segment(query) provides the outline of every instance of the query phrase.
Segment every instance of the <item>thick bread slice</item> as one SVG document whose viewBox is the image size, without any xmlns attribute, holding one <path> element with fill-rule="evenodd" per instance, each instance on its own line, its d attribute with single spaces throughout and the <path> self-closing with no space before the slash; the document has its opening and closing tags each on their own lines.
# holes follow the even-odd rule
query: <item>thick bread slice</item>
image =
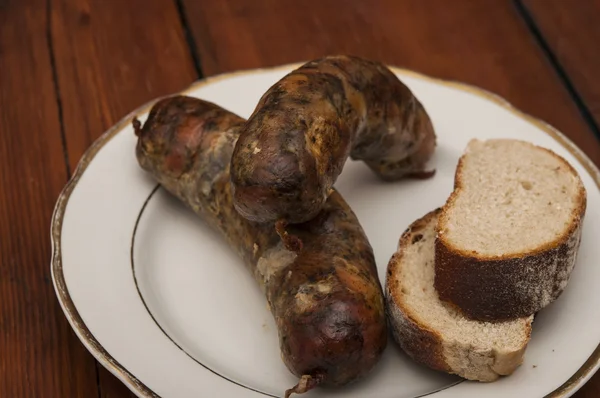
<svg viewBox="0 0 600 398">
<path fill-rule="evenodd" d="M 472 140 L 458 163 L 455 178 L 455 188 L 444 207 L 437 227 L 435 285 L 441 299 L 456 305 L 466 316 L 480 320 L 504 320 L 531 315 L 545 307 L 559 296 L 566 286 L 575 263 L 580 243 L 581 228 L 586 208 L 586 192 L 580 177 L 568 162 L 551 151 L 523 141 L 507 139 L 497 139 L 486 141 Z"/>
<path fill-rule="evenodd" d="M 416 361 L 434 369 L 456 374 L 464 378 L 487 382 L 494 381 L 501 375 L 509 375 L 521 364 L 530 336 L 533 316 L 505 322 L 490 323 L 470 320 L 451 307 L 440 301 L 433 286 L 434 278 L 434 252 L 435 228 L 440 210 L 438 209 L 413 223 L 401 237 L 398 250 L 391 259 L 388 266 L 385 290 L 389 322 L 395 339 L 406 353 Z"/>
</svg>

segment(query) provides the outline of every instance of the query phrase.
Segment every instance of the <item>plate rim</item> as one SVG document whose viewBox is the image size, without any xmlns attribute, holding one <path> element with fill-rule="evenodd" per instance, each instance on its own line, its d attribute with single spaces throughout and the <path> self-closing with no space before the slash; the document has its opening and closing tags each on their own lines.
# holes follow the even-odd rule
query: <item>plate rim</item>
<svg viewBox="0 0 600 398">
<path fill-rule="evenodd" d="M 184 95 L 201 87 L 239 76 L 295 69 L 307 61 L 260 68 L 250 68 L 227 72 L 196 80 L 183 90 L 152 99 L 126 115 L 94 141 L 81 157 L 73 174 L 58 196 L 51 219 L 50 236 L 52 254 L 50 264 L 51 275 L 55 292 L 64 314 L 79 340 L 101 365 L 107 369 L 137 395 L 142 397 L 161 398 L 114 358 L 98 341 L 82 319 L 69 293 L 63 273 L 61 241 L 62 224 L 66 208 L 71 195 L 79 180 L 96 155 L 106 144 L 129 124 L 132 118 L 148 112 L 154 103 L 163 98 L 175 95 Z M 566 136 L 553 126 L 517 108 L 504 98 L 483 88 L 459 81 L 439 78 L 405 68 L 390 65 L 386 65 L 396 74 L 408 76 L 472 94 L 488 100 L 537 127 L 556 141 L 573 156 L 577 159 L 594 181 L 600 191 L 600 169 L 591 161 L 589 157 Z M 542 398 L 563 398 L 571 396 L 593 376 L 600 366 L 600 343 L 579 369 L 559 387 Z"/>
</svg>

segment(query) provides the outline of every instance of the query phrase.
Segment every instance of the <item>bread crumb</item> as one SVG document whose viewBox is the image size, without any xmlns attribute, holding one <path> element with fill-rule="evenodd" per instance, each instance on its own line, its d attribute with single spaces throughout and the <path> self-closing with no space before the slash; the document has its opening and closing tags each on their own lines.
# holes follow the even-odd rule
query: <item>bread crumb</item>
<svg viewBox="0 0 600 398">
<path fill-rule="evenodd" d="M 438 213 L 433 212 L 414 223 L 401 238 L 399 249 L 393 256 L 388 267 L 386 286 L 386 296 L 394 338 L 410 355 L 414 355 L 417 361 L 428 364 L 432 355 L 438 355 L 453 372 L 466 379 L 486 381 L 495 381 L 499 376 L 498 370 L 510 374 L 520 362 L 513 359 L 521 358 L 527 343 L 533 317 L 521 318 L 504 322 L 492 323 L 474 321 L 466 318 L 450 305 L 440 300 L 434 287 L 435 238 Z M 422 336 L 428 336 L 435 333 L 434 341 L 441 347 L 441 352 L 433 354 L 428 351 L 428 340 L 424 341 Z M 404 343 L 408 341 L 415 342 L 414 346 Z"/>
</svg>

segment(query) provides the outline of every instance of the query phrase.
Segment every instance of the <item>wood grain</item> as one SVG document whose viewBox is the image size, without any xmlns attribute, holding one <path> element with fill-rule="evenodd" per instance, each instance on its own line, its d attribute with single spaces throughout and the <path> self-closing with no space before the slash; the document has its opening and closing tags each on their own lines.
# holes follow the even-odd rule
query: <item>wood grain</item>
<svg viewBox="0 0 600 398">
<path fill-rule="evenodd" d="M 47 37 L 48 18 L 44 1 L 21 2 L 15 0 L 0 2 L 0 117 L 0 270 L 0 397 L 95 397 L 97 393 L 95 363 L 70 328 L 55 297 L 50 274 L 50 220 L 56 198 L 67 180 L 67 176 L 61 141 L 61 132 Z"/>
<path fill-rule="evenodd" d="M 122 2 L 98 0 L 53 0 L 53 16 L 52 35 L 63 114 L 66 141 L 71 167 L 75 166 L 83 153 L 97 137 L 117 121 L 136 108 L 157 97 L 180 91 L 198 78 L 183 31 L 175 2 L 171 0 L 134 0 Z"/>
<path fill-rule="evenodd" d="M 149 1 L 135 0 L 122 2 L 97 0 L 53 0 L 51 34 L 56 61 L 55 65 L 62 108 L 66 146 L 71 170 L 75 167 L 84 152 L 97 137 L 123 117 L 141 105 L 157 97 L 174 93 L 186 87 L 198 78 L 183 31 L 175 2 L 170 0 Z M 135 397 L 125 386 L 103 367 L 98 364 L 99 398 Z"/>
<path fill-rule="evenodd" d="M 595 121 L 596 126 L 600 126 L 600 81 L 597 76 L 600 66 L 600 53 L 599 49 L 600 37 L 600 25 L 598 21 L 600 17 L 600 0 L 580 0 L 575 4 L 562 0 L 524 0 L 523 4 L 542 35 L 550 50 L 558 62 L 567 74 L 574 87 L 585 103 Z"/>
<path fill-rule="evenodd" d="M 596 398 L 600 397 L 600 375 L 597 374 L 592 377 L 592 379 L 585 384 L 582 388 L 573 395 L 573 398 Z"/>
<path fill-rule="evenodd" d="M 309 0 L 301 2 L 290 0 L 225 0 L 214 2 L 184 1 L 204 71 L 208 75 L 239 69 L 269 66 L 306 60 L 333 53 L 350 53 L 413 69 L 433 76 L 462 81 L 482 87 L 504 97 L 521 109 L 550 123 L 566 134 L 585 150 L 596 164 L 600 164 L 600 146 L 580 115 L 571 98 L 537 44 L 517 10 L 511 2 L 493 0 L 457 1 L 449 8 L 446 0 L 381 0 L 376 2 L 332 0 Z"/>
<path fill-rule="evenodd" d="M 99 382 L 98 387 L 98 398 L 136 398 L 136 395 L 132 392 L 116 377 L 106 369 L 99 364 L 98 365 L 98 371 L 99 373 L 98 378 Z"/>
</svg>

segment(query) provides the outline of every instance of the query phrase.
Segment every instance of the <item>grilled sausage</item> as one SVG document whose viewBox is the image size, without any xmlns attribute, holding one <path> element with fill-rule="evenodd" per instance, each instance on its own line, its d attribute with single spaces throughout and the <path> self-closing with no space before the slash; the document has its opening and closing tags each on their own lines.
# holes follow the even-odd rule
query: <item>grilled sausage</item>
<svg viewBox="0 0 600 398">
<path fill-rule="evenodd" d="M 378 175 L 385 180 L 395 180 L 404 177 L 430 178 L 434 172 L 425 170 L 425 164 L 434 152 L 436 139 L 432 124 L 423 106 L 405 85 L 388 69 L 382 64 L 350 56 L 332 56 L 309 62 L 287 75 L 269 89 L 262 97 L 253 113 L 243 127 L 232 157 L 231 176 L 234 192 L 234 207 L 247 219 L 260 222 L 300 223 L 311 219 L 321 210 L 348 157 L 364 161 Z"/>
<path fill-rule="evenodd" d="M 371 247 L 355 215 L 339 193 L 333 191 L 318 214 L 308 222 L 291 226 L 289 231 L 303 240 L 303 248 L 298 252 L 287 250 L 271 224 L 252 222 L 242 217 L 233 206 L 229 171 L 232 152 L 244 120 L 214 104 L 188 97 L 176 96 L 161 100 L 154 105 L 144 126 L 135 118 L 133 125 L 138 137 L 136 153 L 139 164 L 167 190 L 178 198 L 223 235 L 244 260 L 265 294 L 278 329 L 280 348 L 284 363 L 301 381 L 285 395 L 305 392 L 317 386 L 340 386 L 356 380 L 368 373 L 378 361 L 387 343 L 387 332 L 382 291 Z"/>
</svg>

